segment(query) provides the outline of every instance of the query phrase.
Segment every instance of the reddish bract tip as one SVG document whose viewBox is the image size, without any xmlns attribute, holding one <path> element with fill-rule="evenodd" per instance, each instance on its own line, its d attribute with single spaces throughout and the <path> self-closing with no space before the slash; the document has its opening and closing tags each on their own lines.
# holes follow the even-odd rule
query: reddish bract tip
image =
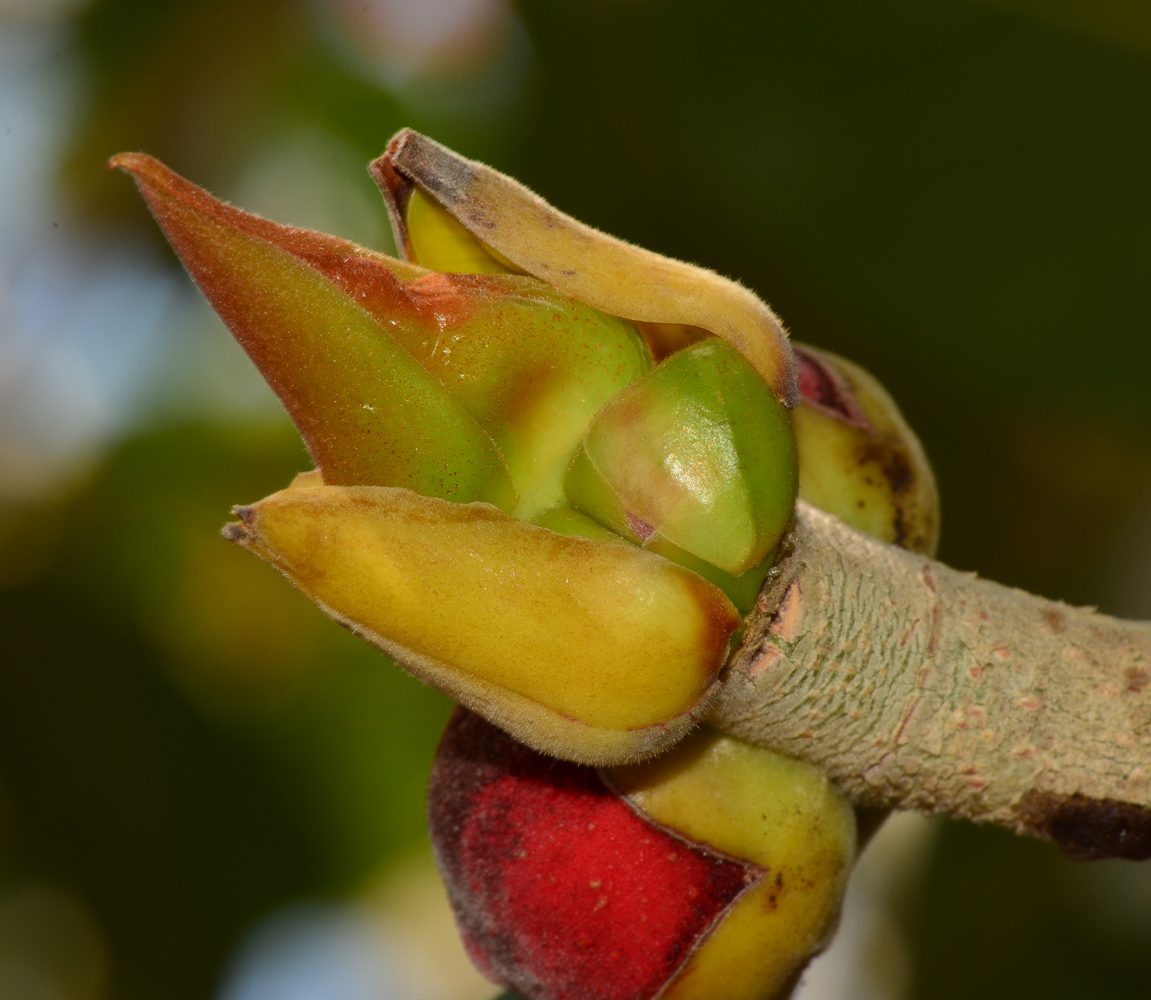
<svg viewBox="0 0 1151 1000">
<path fill-rule="evenodd" d="M 793 342 L 792 349 L 797 361 L 798 383 L 801 400 L 818 411 L 854 427 L 870 432 L 873 428 L 851 393 L 836 374 L 818 356 Z"/>
<path fill-rule="evenodd" d="M 160 161 L 144 153 L 120 153 L 108 160 L 108 167 L 124 170 L 135 179 L 150 209 L 197 281 L 202 284 L 213 277 L 209 269 L 198 274 L 192 262 L 199 256 L 197 247 L 180 215 L 191 211 L 283 250 L 316 270 L 343 290 L 376 318 L 389 321 L 412 312 L 414 308 L 401 288 L 395 272 L 397 268 L 407 269 L 413 276 L 424 272 L 335 236 L 273 222 L 233 207 L 177 174 Z"/>
<path fill-rule="evenodd" d="M 762 876 L 762 868 L 709 851 L 649 822 L 607 787 L 595 769 L 557 761 L 526 748 L 474 714 L 458 708 L 443 736 L 429 786 L 429 826 L 436 853 L 462 933 L 474 961 L 488 977 L 535 1000 L 648 1000 L 664 987 L 742 893 Z"/>
</svg>

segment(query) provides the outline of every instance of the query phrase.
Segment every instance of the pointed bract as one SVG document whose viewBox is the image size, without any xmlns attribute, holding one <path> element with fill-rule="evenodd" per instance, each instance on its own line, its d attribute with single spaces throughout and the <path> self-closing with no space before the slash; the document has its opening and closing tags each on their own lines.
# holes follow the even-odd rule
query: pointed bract
<svg viewBox="0 0 1151 1000">
<path fill-rule="evenodd" d="M 328 483 L 391 485 L 465 502 L 481 498 L 509 506 L 515 497 L 495 443 L 468 412 L 400 346 L 383 325 L 359 303 L 386 298 L 389 312 L 401 323 L 419 318 L 401 288 L 401 278 L 422 274 L 420 270 L 333 237 L 272 223 L 228 206 L 143 154 L 121 154 L 110 162 L 133 175 L 158 222 L 191 275 L 285 405 Z"/>
<path fill-rule="evenodd" d="M 524 523 L 485 504 L 456 504 L 393 488 L 323 486 L 305 481 L 238 512 L 244 521 L 225 530 L 227 536 L 273 564 L 325 611 L 366 638 L 424 680 L 494 720 L 525 743 L 545 752 L 590 764 L 637 760 L 666 748 L 690 729 L 705 709 L 732 634 L 742 622 L 737 611 L 720 590 L 693 573 L 629 544 L 568 537 Z"/>
</svg>

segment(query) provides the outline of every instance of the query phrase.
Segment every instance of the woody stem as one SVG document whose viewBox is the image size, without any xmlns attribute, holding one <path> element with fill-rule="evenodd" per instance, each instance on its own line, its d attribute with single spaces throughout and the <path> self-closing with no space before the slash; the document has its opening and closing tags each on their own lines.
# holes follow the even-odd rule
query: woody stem
<svg viewBox="0 0 1151 1000">
<path fill-rule="evenodd" d="M 818 765 L 860 806 L 909 809 L 992 823 L 1057 840 L 1072 857 L 1151 856 L 1151 623 L 1131 622 L 1035 597 L 878 542 L 801 502 L 787 552 L 770 575 L 711 712 L 710 722 L 744 739 Z"/>
</svg>

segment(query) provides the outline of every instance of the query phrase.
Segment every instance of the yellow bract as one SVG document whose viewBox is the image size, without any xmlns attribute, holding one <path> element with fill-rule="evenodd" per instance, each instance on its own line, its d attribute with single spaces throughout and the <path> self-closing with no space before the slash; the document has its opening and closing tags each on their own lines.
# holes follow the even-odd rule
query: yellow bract
<svg viewBox="0 0 1151 1000">
<path fill-rule="evenodd" d="M 680 330 L 699 328 L 722 338 L 743 354 L 786 407 L 798 401 L 795 367 L 783 326 L 767 304 L 743 286 L 714 272 L 639 248 L 595 229 L 555 209 L 517 181 L 485 165 L 465 158 L 421 134 L 405 129 L 392 138 L 387 152 L 369 167 L 390 203 L 394 221 L 403 225 L 403 202 L 414 184 L 435 201 L 503 261 L 604 312 L 636 322 L 669 325 Z"/>
<path fill-rule="evenodd" d="M 855 850 L 855 826 L 853 810 L 818 769 L 704 728 L 655 761 L 608 771 L 609 781 L 643 812 L 681 834 L 721 852 L 756 863 L 765 869 L 764 877 L 739 897 L 659 1000 L 715 1000 L 719 983 L 725 1000 L 766 1000 L 777 995 L 828 941 L 836 919 Z"/>
<path fill-rule="evenodd" d="M 542 751 L 597 764 L 639 759 L 664 748 L 688 730 L 703 709 L 740 616 L 722 592 L 693 573 L 630 545 L 569 537 L 523 523 L 486 504 L 456 504 L 393 488 L 322 486 L 313 478 L 238 511 L 244 523 L 228 527 L 225 534 L 276 566 L 325 611 L 364 636 L 417 675 L 501 725 L 520 740 Z"/>
</svg>

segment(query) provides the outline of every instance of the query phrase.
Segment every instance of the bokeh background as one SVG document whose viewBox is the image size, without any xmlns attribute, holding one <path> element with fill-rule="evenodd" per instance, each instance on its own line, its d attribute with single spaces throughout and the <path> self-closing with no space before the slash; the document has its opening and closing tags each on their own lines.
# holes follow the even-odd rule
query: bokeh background
<svg viewBox="0 0 1151 1000">
<path fill-rule="evenodd" d="M 128 180 L 102 166 L 112 152 L 143 149 L 244 208 L 390 250 L 383 205 L 363 167 L 406 124 L 517 176 L 562 208 L 615 234 L 738 277 L 772 301 L 797 337 L 848 355 L 881 376 L 923 438 L 942 484 L 945 561 L 1031 590 L 1125 615 L 1151 617 L 1151 4 L 1144 0 L 809 0 L 313 0 L 0 0 L 0 996 L 8 1000 L 479 1000 L 492 995 L 461 963 L 428 858 L 421 811 L 426 772 L 449 705 L 323 618 L 265 566 L 216 537 L 230 506 L 274 491 L 309 462 L 282 411 L 179 269 Z M 840 946 L 813 971 L 805 997 L 884 1000 L 1144 998 L 1151 994 L 1151 864 L 1067 862 L 1050 846 L 971 826 L 904 820 L 866 857 Z"/>
</svg>

